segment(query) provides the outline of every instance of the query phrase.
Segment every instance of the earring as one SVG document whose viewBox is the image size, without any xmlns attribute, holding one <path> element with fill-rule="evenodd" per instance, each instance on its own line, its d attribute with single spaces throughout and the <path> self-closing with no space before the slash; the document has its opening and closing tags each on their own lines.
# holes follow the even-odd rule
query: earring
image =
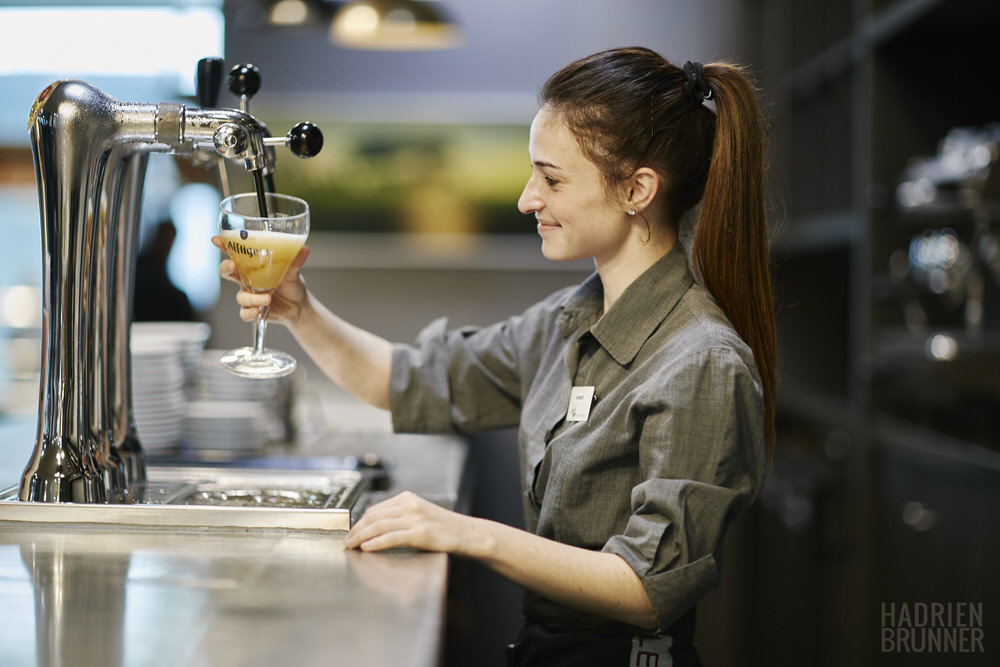
<svg viewBox="0 0 1000 667">
<path fill-rule="evenodd" d="M 636 214 L 636 209 L 632 208 L 628 211 L 628 215 L 633 216 Z"/>
</svg>

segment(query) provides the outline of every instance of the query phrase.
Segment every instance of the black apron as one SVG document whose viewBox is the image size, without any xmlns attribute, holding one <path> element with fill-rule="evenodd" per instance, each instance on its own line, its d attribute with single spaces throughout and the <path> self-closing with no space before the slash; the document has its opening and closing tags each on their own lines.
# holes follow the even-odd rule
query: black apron
<svg viewBox="0 0 1000 667">
<path fill-rule="evenodd" d="M 515 642 L 507 650 L 507 667 L 635 667 L 701 667 L 702 663 L 693 645 L 696 611 L 694 606 L 661 635 L 654 636 L 627 625 L 567 608 L 528 592 L 525 597 L 523 622 Z"/>
</svg>

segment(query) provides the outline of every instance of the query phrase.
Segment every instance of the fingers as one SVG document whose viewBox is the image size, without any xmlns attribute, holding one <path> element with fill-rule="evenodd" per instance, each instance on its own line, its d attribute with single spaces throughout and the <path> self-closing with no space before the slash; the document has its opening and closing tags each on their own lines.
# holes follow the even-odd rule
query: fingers
<svg viewBox="0 0 1000 667">
<path fill-rule="evenodd" d="M 410 492 L 406 492 L 377 504 L 368 509 L 360 520 L 352 527 L 345 539 L 345 547 L 351 549 L 357 548 L 366 551 L 374 551 L 396 547 L 405 546 L 434 551 L 443 550 L 443 543 L 438 539 L 443 528 L 437 510 L 442 512 L 446 511 Z"/>
<path fill-rule="evenodd" d="M 235 262 L 229 259 L 222 236 L 211 237 L 211 242 L 226 255 L 219 264 L 219 273 L 221 277 L 242 286 L 236 300 L 240 307 L 239 316 L 242 321 L 251 322 L 256 320 L 262 308 L 270 308 L 273 303 L 271 294 L 257 294 L 249 292 L 244 287 Z M 303 246 L 292 263 L 284 279 L 284 283 L 279 289 L 279 297 L 275 311 L 270 313 L 265 311 L 264 316 L 277 321 L 286 321 L 282 319 L 295 312 L 296 307 L 301 305 L 302 296 L 305 292 L 305 286 L 299 272 L 311 252 L 309 246 Z M 287 283 L 300 283 L 299 289 L 292 287 L 290 291 Z"/>
<path fill-rule="evenodd" d="M 255 309 L 259 307 L 270 306 L 272 297 L 270 293 L 254 293 L 242 288 L 236 296 L 237 303 L 243 308 Z"/>
<path fill-rule="evenodd" d="M 224 259 L 220 262 L 219 271 L 220 276 L 225 279 L 239 284 L 240 280 L 235 262 L 229 259 Z"/>
<path fill-rule="evenodd" d="M 293 271 L 298 271 L 305 263 L 311 251 L 310 247 L 307 245 L 303 245 L 298 254 L 289 267 L 289 274 Z"/>
<path fill-rule="evenodd" d="M 235 262 L 228 258 L 228 254 L 223 239 L 217 235 L 211 238 L 212 244 L 216 246 L 226 257 L 220 262 L 219 271 L 221 277 L 236 283 L 240 283 L 239 277 Z"/>
<path fill-rule="evenodd" d="M 295 258 L 290 265 L 283 279 L 284 283 L 293 283 L 304 282 L 300 275 L 300 270 L 306 261 L 311 251 L 308 246 L 303 246 Z"/>
<path fill-rule="evenodd" d="M 256 320 L 259 308 L 271 306 L 271 294 L 257 294 L 250 292 L 243 288 L 237 293 L 236 300 L 240 307 L 239 316 L 243 321 L 250 322 Z M 242 286 L 235 264 L 232 260 L 225 259 L 221 262 L 219 272 L 222 277 Z"/>
<path fill-rule="evenodd" d="M 345 539 L 345 547 L 373 551 L 397 547 L 409 547 L 427 551 L 461 554 L 465 551 L 465 541 L 470 532 L 469 518 L 439 506 L 411 492 L 405 492 L 371 507 L 349 532 Z"/>
<path fill-rule="evenodd" d="M 266 308 L 270 306 L 271 302 L 271 294 L 256 294 L 243 289 L 236 296 L 237 303 L 241 306 L 239 313 L 240 319 L 246 322 L 251 322 L 256 320 L 262 308 Z"/>
<path fill-rule="evenodd" d="M 408 525 L 400 518 L 367 522 L 361 529 L 352 528 L 345 540 L 345 547 L 349 549 L 359 549 L 363 551 L 378 551 L 395 547 L 410 546 L 416 546 Z"/>
<path fill-rule="evenodd" d="M 257 308 L 241 308 L 239 312 L 239 316 L 242 321 L 247 322 L 256 322 L 261 311 Z"/>
</svg>

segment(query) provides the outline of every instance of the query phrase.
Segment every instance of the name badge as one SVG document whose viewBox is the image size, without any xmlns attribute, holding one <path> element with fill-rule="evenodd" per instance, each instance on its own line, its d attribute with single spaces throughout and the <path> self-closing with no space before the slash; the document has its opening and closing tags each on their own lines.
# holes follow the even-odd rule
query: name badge
<svg viewBox="0 0 1000 667">
<path fill-rule="evenodd" d="M 594 400 L 595 386 L 573 386 L 571 391 L 566 420 L 572 422 L 582 422 L 588 419 L 590 410 Z"/>
</svg>

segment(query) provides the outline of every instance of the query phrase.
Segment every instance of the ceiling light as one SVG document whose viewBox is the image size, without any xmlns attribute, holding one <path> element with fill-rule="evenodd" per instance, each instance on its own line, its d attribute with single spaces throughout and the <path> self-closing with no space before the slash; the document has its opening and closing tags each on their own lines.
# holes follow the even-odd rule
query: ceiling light
<svg viewBox="0 0 1000 667">
<path fill-rule="evenodd" d="M 267 18 L 268 22 L 274 25 L 290 26 L 293 25 L 301 25 L 307 22 L 310 18 L 311 13 L 310 8 L 304 0 L 278 0 L 269 7 Z"/>
<path fill-rule="evenodd" d="M 416 0 L 356 0 L 348 3 L 338 11 L 331 23 L 330 38 L 334 43 L 348 48 L 378 50 L 428 50 L 454 48 L 462 43 L 459 29 L 442 11 L 435 2 Z"/>
</svg>

